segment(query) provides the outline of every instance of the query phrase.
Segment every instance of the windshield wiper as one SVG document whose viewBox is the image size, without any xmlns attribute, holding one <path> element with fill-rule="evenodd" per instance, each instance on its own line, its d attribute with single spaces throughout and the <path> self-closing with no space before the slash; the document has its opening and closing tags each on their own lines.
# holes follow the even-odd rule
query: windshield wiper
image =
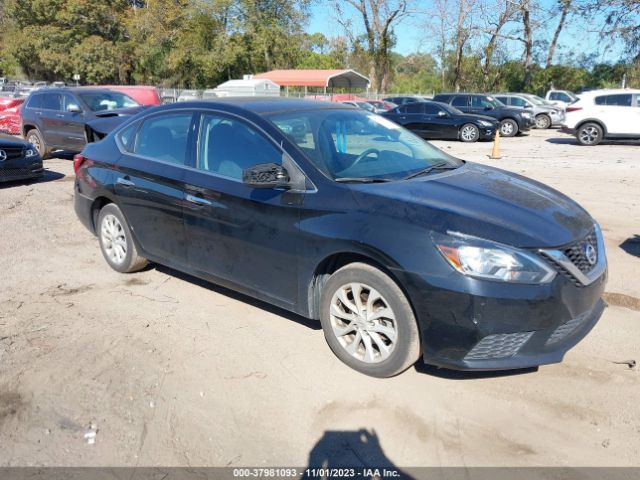
<svg viewBox="0 0 640 480">
<path fill-rule="evenodd" d="M 409 175 L 403 179 L 406 180 L 411 179 L 416 177 L 425 175 L 433 171 L 438 170 L 446 170 L 455 169 L 459 167 L 457 166 L 451 165 L 447 162 L 442 162 L 430 166 L 424 169 Z"/>
<path fill-rule="evenodd" d="M 385 178 L 363 177 L 340 177 L 335 179 L 335 181 L 341 183 L 381 183 L 390 182 L 391 180 Z"/>
</svg>

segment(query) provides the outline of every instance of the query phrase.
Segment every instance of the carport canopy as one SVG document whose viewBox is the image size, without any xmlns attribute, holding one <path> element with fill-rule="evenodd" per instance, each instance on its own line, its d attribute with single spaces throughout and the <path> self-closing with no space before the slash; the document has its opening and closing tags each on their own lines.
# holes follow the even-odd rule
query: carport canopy
<svg viewBox="0 0 640 480">
<path fill-rule="evenodd" d="M 274 70 L 253 76 L 256 78 L 270 80 L 279 85 L 286 87 L 311 87 L 332 88 L 357 88 L 366 89 L 369 85 L 369 79 L 363 75 L 353 70 L 294 70 Z"/>
</svg>

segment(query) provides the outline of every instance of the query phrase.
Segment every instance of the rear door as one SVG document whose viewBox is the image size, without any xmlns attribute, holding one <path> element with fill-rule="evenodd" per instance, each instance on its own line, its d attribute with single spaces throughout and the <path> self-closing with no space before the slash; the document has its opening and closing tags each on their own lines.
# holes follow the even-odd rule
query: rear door
<svg viewBox="0 0 640 480">
<path fill-rule="evenodd" d="M 458 122 L 457 118 L 434 103 L 426 103 L 424 107 L 425 113 L 425 121 L 430 133 L 430 138 L 453 139 L 457 138 L 458 134 Z"/>
<path fill-rule="evenodd" d="M 457 108 L 465 113 L 472 113 L 471 104 L 470 100 L 471 100 L 469 95 L 459 95 L 454 97 L 450 103 L 453 106 Z"/>
<path fill-rule="evenodd" d="M 62 139 L 67 149 L 76 151 L 80 151 L 86 144 L 85 124 L 84 121 L 85 112 L 72 112 L 73 107 L 82 108 L 82 105 L 75 96 L 67 92 L 62 94 L 62 112 L 60 117 L 63 122 L 60 127 Z"/>
<path fill-rule="evenodd" d="M 281 305 L 289 305 L 297 302 L 297 244 L 299 237 L 300 208 L 305 194 L 288 192 L 280 189 L 254 189 L 242 183 L 243 170 L 259 163 L 271 163 L 282 164 L 283 151 L 254 125 L 222 112 L 204 112 L 200 117 L 195 169 L 188 169 L 186 176 L 185 230 L 188 241 L 188 259 L 190 268 L 236 286 L 243 287 L 248 292 L 268 297 Z"/>
<path fill-rule="evenodd" d="M 638 132 L 638 118 L 636 114 L 638 108 L 634 106 L 634 101 L 633 94 L 629 93 L 623 94 L 613 94 L 598 96 L 594 98 L 595 107 L 597 114 L 605 123 L 608 134 L 617 135 L 631 135 Z"/>
<path fill-rule="evenodd" d="M 185 196 L 184 179 L 188 161 L 192 153 L 192 142 L 194 127 L 192 110 L 171 110 L 146 118 L 138 127 L 134 135 L 126 128 L 124 132 L 131 139 L 126 142 L 125 151 L 117 165 L 115 187 L 119 205 L 132 228 L 136 239 L 147 256 L 179 269 L 187 265 L 187 251 L 183 221 L 183 205 Z"/>
<path fill-rule="evenodd" d="M 64 144 L 64 133 L 62 127 L 64 123 L 62 108 L 62 94 L 55 92 L 42 93 L 41 106 L 41 111 L 38 115 L 40 119 L 41 127 L 41 132 L 47 145 L 51 147 L 63 148 Z"/>
</svg>

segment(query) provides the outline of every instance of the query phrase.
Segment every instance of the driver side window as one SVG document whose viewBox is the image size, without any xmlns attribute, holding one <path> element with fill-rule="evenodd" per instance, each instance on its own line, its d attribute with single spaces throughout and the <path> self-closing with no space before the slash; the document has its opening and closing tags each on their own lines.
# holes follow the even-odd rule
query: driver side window
<svg viewBox="0 0 640 480">
<path fill-rule="evenodd" d="M 202 116 L 198 145 L 198 156 L 197 165 L 198 169 L 241 181 L 244 169 L 263 163 L 282 164 L 282 153 L 264 137 L 254 129 L 239 120 L 215 114 L 207 114 Z"/>
</svg>

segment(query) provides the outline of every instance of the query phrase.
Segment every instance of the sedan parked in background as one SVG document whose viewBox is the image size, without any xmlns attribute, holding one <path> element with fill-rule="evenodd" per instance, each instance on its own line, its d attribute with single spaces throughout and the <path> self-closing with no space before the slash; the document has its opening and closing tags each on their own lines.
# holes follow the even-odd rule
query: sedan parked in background
<svg viewBox="0 0 640 480">
<path fill-rule="evenodd" d="M 536 101 L 527 94 L 511 93 L 499 93 L 494 95 L 502 103 L 509 107 L 526 109 L 532 113 L 535 119 L 535 126 L 539 129 L 547 129 L 553 126 L 559 126 L 564 121 L 565 117 L 564 109 L 560 107 L 547 106 Z"/>
<path fill-rule="evenodd" d="M 22 109 L 22 124 L 21 133 L 31 144 L 35 145 L 42 158 L 47 158 L 53 150 L 81 151 L 87 143 L 99 140 L 128 117 L 137 113 L 143 108 L 129 96 L 115 91 L 86 87 L 75 88 L 48 88 L 34 91 L 25 102 Z"/>
<path fill-rule="evenodd" d="M 30 179 L 41 177 L 44 172 L 42 160 L 34 146 L 24 140 L 4 134 L 0 134 L 0 182 Z"/>
<path fill-rule="evenodd" d="M 493 117 L 500 122 L 500 136 L 512 137 L 522 132 L 527 132 L 535 123 L 532 113 L 524 110 L 506 106 L 494 97 L 489 95 L 480 94 L 458 93 L 450 93 L 434 95 L 434 101 L 446 103 L 451 105 L 466 113 L 479 114 Z"/>
<path fill-rule="evenodd" d="M 422 357 L 426 363 L 458 369 L 510 369 L 557 362 L 592 329 L 602 314 L 607 265 L 601 229 L 584 209 L 557 191 L 513 173 L 456 159 L 382 116 L 336 103 L 280 98 L 238 98 L 168 105 L 147 110 L 123 125 L 101 142 L 90 144 L 75 159 L 75 210 L 80 220 L 96 236 L 107 265 L 119 272 L 135 272 L 153 261 L 223 285 L 321 322 L 328 345 L 344 363 L 369 376 L 386 377 L 400 373 Z M 296 138 L 284 133 L 302 128 Z"/>
<path fill-rule="evenodd" d="M 492 117 L 479 115 L 467 114 L 447 104 L 429 101 L 404 104 L 382 115 L 425 139 L 451 139 L 466 142 L 474 142 L 480 140 L 492 140 L 499 127 L 499 122 Z"/>
<path fill-rule="evenodd" d="M 387 102 L 394 103 L 400 106 L 409 103 L 417 102 L 421 102 L 425 101 L 425 98 L 421 96 L 392 96 L 394 97 L 389 97 L 382 99 Z"/>
<path fill-rule="evenodd" d="M 596 90 L 583 93 L 577 101 L 567 107 L 566 121 L 562 128 L 564 132 L 574 135 L 580 144 L 590 146 L 598 145 L 604 139 L 620 140 L 627 139 L 640 139 L 640 89 L 612 89 L 610 90 Z"/>
</svg>

